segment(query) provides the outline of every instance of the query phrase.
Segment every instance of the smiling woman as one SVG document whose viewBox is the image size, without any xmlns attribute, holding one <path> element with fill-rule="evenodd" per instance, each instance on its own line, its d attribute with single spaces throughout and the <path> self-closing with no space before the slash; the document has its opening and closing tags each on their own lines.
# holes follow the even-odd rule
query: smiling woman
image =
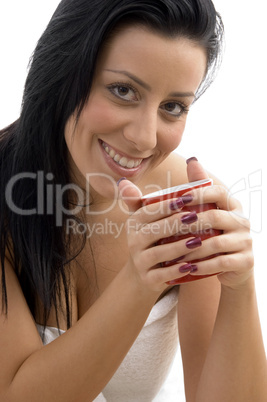
<svg viewBox="0 0 267 402">
<path fill-rule="evenodd" d="M 32 56 L 19 119 L 0 132 L 0 206 L 1 270 L 0 361 L 0 399 L 5 402 L 37 400 L 75 402 L 100 401 L 117 402 L 169 400 L 161 389 L 173 361 L 179 340 L 183 365 L 186 402 L 233 402 L 265 402 L 266 390 L 266 362 L 255 296 L 252 251 L 248 220 L 243 217 L 241 206 L 215 178 L 213 186 L 202 189 L 197 187 L 177 198 L 142 206 L 142 195 L 162 188 L 207 179 L 208 175 L 194 156 L 187 161 L 172 152 L 180 145 L 190 107 L 210 85 L 220 61 L 224 25 L 211 0 L 64 0 L 59 3 Z M 209 228 L 219 235 L 203 239 L 198 236 L 202 228 Z M 178 241 L 158 243 L 176 234 Z M 217 205 L 217 209 L 198 208 L 203 204 Z M 183 284 L 174 287 L 183 278 Z"/>
<path fill-rule="evenodd" d="M 121 177 L 131 178 L 132 182 L 137 183 L 167 157 L 180 144 L 186 121 L 187 113 L 205 74 L 207 59 L 206 50 L 185 38 L 173 38 L 167 39 L 139 25 L 117 29 L 100 54 L 89 98 L 79 117 L 72 115 L 65 131 L 65 137 L 72 163 L 70 167 L 77 178 L 78 174 L 88 178 L 94 191 L 106 198 L 114 197 L 114 187 L 110 179 L 117 181 Z M 90 171 L 102 174 L 102 179 L 95 175 L 91 178 Z M 145 64 L 139 61 L 145 59 Z M 103 175 L 107 175 L 105 181 Z"/>
</svg>

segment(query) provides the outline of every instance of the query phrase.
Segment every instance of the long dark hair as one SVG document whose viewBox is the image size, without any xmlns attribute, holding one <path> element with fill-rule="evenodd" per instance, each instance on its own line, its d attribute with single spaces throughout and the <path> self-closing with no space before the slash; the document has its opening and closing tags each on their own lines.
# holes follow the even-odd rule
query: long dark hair
<svg viewBox="0 0 267 402">
<path fill-rule="evenodd" d="M 169 37 L 184 36 L 203 46 L 207 53 L 207 73 L 197 93 L 198 98 L 212 82 L 220 58 L 223 33 L 223 24 L 211 0 L 62 0 L 39 41 L 31 59 L 29 73 L 26 81 L 20 116 L 18 120 L 0 132 L 0 171 L 1 175 L 0 192 L 0 226 L 2 275 L 1 279 L 2 291 L 2 309 L 7 313 L 8 302 L 5 278 L 4 256 L 8 252 L 33 316 L 36 317 L 36 300 L 40 299 L 44 308 L 44 323 L 53 305 L 58 310 L 62 305 L 61 295 L 63 289 L 65 296 L 67 327 L 71 326 L 70 283 L 69 262 L 77 256 L 84 246 L 84 239 L 74 248 L 64 229 L 71 212 L 66 213 L 70 208 L 69 191 L 64 192 L 60 201 L 55 192 L 47 191 L 51 186 L 65 188 L 70 182 L 64 131 L 67 120 L 76 111 L 78 116 L 89 97 L 96 63 L 99 52 L 108 37 L 119 24 L 138 23 Z M 57 213 L 59 200 L 64 211 L 59 225 Z M 39 200 L 40 185 L 37 181 L 41 178 L 42 200 Z"/>
</svg>

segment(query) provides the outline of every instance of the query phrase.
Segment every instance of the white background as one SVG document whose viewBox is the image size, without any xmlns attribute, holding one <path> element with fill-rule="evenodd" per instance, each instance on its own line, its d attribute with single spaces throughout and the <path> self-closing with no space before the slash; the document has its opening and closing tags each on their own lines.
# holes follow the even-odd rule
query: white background
<svg viewBox="0 0 267 402">
<path fill-rule="evenodd" d="M 217 78 L 212 86 L 192 108 L 183 141 L 179 148 L 179 153 L 186 157 L 197 156 L 204 166 L 223 181 L 231 190 L 233 194 L 242 201 L 246 215 L 250 218 L 252 226 L 252 236 L 254 241 L 256 280 L 259 308 L 265 344 L 267 347 L 267 292 L 266 288 L 267 274 L 266 254 L 267 244 L 267 220 L 264 208 L 267 200 L 266 187 L 267 161 L 265 136 L 267 136 L 266 119 L 267 68 L 266 45 L 266 23 L 264 10 L 265 0 L 215 0 L 214 3 L 223 18 L 226 32 L 226 43 L 224 60 Z M 28 61 L 38 39 L 59 2 L 55 0 L 38 1 L 34 0 L 22 0 L 4 1 L 0 2 L 0 128 L 18 118 L 22 93 L 27 70 Z"/>
<path fill-rule="evenodd" d="M 196 155 L 206 168 L 223 181 L 231 190 L 235 197 L 242 202 L 246 216 L 250 218 L 254 245 L 255 261 L 255 273 L 259 307 L 265 343 L 267 347 L 267 265 L 266 261 L 267 239 L 267 219 L 265 207 L 267 200 L 266 177 L 267 173 L 267 148 L 266 143 L 267 131 L 266 118 L 267 68 L 266 45 L 266 23 L 265 16 L 267 11 L 264 0 L 214 0 L 215 6 L 224 20 L 226 41 L 223 63 L 216 79 L 212 85 L 199 101 L 193 106 L 182 144 L 179 150 L 185 157 Z"/>
</svg>

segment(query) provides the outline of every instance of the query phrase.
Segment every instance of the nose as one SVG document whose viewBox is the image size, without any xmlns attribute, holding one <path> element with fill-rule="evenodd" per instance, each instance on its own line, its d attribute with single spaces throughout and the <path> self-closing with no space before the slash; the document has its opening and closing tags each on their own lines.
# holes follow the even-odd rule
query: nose
<svg viewBox="0 0 267 402">
<path fill-rule="evenodd" d="M 141 152 L 153 150 L 157 146 L 158 126 L 158 114 L 155 112 L 144 112 L 134 116 L 128 124 L 124 128 L 124 137 L 129 141 L 133 143 L 137 150 Z"/>
</svg>

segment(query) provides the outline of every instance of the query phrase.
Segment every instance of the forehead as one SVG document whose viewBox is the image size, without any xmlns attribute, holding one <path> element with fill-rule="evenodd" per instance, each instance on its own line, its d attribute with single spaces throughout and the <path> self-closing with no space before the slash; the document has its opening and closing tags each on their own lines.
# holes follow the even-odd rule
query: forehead
<svg viewBox="0 0 267 402">
<path fill-rule="evenodd" d="M 128 71 L 138 75 L 148 82 L 153 81 L 153 79 L 162 81 L 166 80 L 173 81 L 180 77 L 186 81 L 190 81 L 191 85 L 196 90 L 204 77 L 206 69 L 207 61 L 205 49 L 191 40 L 181 37 L 169 38 L 140 26 L 130 26 L 121 29 L 111 36 L 102 49 L 98 62 L 96 74 L 99 70 L 108 69 L 116 69 Z"/>
</svg>

